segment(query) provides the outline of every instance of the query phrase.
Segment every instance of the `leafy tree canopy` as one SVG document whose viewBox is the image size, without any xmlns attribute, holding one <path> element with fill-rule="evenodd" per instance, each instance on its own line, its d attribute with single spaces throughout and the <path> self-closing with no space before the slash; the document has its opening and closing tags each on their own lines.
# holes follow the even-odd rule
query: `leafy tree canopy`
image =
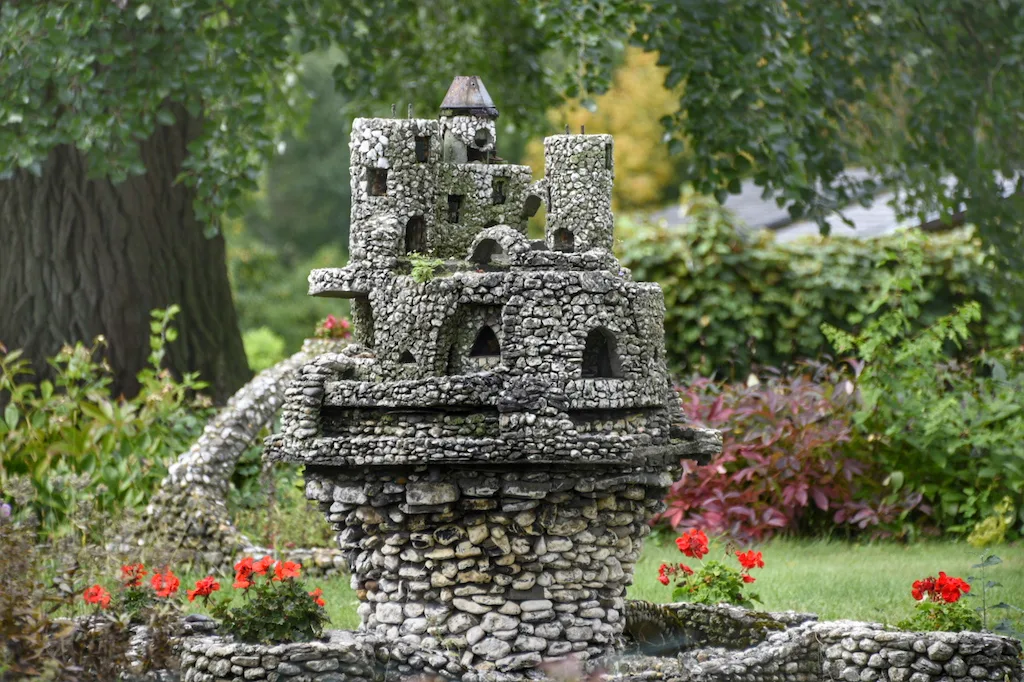
<svg viewBox="0 0 1024 682">
<path fill-rule="evenodd" d="M 903 213 L 952 215 L 962 208 L 1001 255 L 1019 262 L 1024 194 L 1016 176 L 1024 148 L 1021 113 L 1024 107 L 1024 6 L 1015 0 L 844 0 L 837 2 L 814 0 L 436 0 L 168 0 L 150 5 L 129 0 L 65 1 L 5 2 L 0 10 L 0 78 L 7 89 L 0 103 L 0 172 L 37 168 L 52 147 L 70 143 L 89 153 L 94 172 L 118 178 L 144 171 L 136 153 L 137 141 L 184 112 L 204 120 L 203 134 L 194 141 L 183 181 L 195 184 L 211 219 L 251 188 L 281 129 L 302 112 L 304 96 L 288 76 L 301 54 L 333 42 L 343 53 L 334 75 L 346 103 L 417 101 L 421 112 L 433 110 L 452 74 L 478 72 L 500 97 L 503 113 L 519 121 L 537 120 L 561 95 L 584 98 L 606 90 L 623 45 L 630 41 L 657 54 L 667 72 L 666 87 L 680 92 L 677 110 L 664 119 L 679 149 L 688 141 L 692 156 L 687 175 L 699 190 L 723 196 L 750 175 L 799 214 L 817 217 L 874 189 L 869 181 L 853 181 L 842 172 L 851 165 L 868 166 L 892 190 Z"/>
<path fill-rule="evenodd" d="M 92 173 L 118 181 L 145 172 L 137 146 L 160 125 L 171 125 L 184 114 L 203 121 L 202 134 L 192 142 L 182 181 L 197 187 L 199 219 L 212 222 L 236 207 L 244 192 L 255 190 L 257 177 L 283 129 L 293 126 L 306 109 L 307 94 L 298 86 L 295 72 L 302 54 L 334 43 L 341 53 L 334 77 L 347 102 L 363 104 L 362 115 L 390 115 L 388 102 L 415 103 L 421 113 L 435 110 L 453 74 L 477 72 L 500 94 L 504 114 L 525 120 L 555 102 L 554 76 L 544 70 L 540 56 L 549 46 L 535 14 L 514 0 L 416 2 L 409 0 L 175 0 L 147 3 L 130 0 L 87 0 L 82 2 L 34 1 L 0 3 L 0 79 L 6 86 L 0 109 L 0 180 L 23 167 L 38 175 L 50 149 L 71 144 L 87 154 Z"/>
</svg>

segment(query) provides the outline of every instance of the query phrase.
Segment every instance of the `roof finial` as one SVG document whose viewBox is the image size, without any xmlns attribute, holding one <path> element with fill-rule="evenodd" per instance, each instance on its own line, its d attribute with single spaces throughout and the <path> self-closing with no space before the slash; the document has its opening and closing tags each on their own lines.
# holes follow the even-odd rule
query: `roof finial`
<svg viewBox="0 0 1024 682">
<path fill-rule="evenodd" d="M 583 135 L 585 134 L 585 125 L 583 124 L 581 124 L 580 129 L 580 134 Z"/>
<path fill-rule="evenodd" d="M 571 135 L 571 132 L 570 127 L 568 123 L 565 124 L 565 129 L 564 131 L 566 135 Z"/>
<path fill-rule="evenodd" d="M 413 103 L 409 102 L 407 109 L 407 118 L 413 118 Z"/>
<path fill-rule="evenodd" d="M 396 118 L 397 114 L 397 105 L 396 103 L 392 103 L 391 108 L 391 114 L 392 118 Z"/>
</svg>

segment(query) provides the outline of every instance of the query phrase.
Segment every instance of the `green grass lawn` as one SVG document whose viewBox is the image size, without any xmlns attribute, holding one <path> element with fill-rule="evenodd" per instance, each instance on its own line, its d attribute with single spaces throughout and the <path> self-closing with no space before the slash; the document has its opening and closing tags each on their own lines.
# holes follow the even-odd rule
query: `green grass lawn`
<svg viewBox="0 0 1024 682">
<path fill-rule="evenodd" d="M 893 623 L 909 615 L 915 603 L 909 594 L 912 581 L 942 572 L 962 577 L 981 574 L 969 567 L 979 562 L 980 553 L 967 544 L 947 541 L 921 542 L 909 545 L 886 543 L 855 544 L 843 542 L 776 540 L 756 548 L 763 552 L 766 567 L 752 571 L 758 581 L 750 587 L 761 595 L 765 609 L 815 612 L 823 619 L 848 619 Z M 671 589 L 656 581 L 659 564 L 683 561 L 693 566 L 696 562 L 683 556 L 673 542 L 661 543 L 649 539 L 638 566 L 628 597 L 656 602 L 671 602 Z M 992 548 L 992 552 L 1002 558 L 1003 563 L 988 569 L 987 578 L 1002 584 L 990 593 L 992 603 L 1005 602 L 1024 609 L 1024 546 L 1019 544 Z M 357 601 L 348 576 L 337 576 L 329 579 L 305 578 L 308 588 L 323 588 L 332 628 L 350 629 L 358 626 Z M 217 598 L 232 594 L 237 600 L 242 597 L 230 587 L 230 577 L 219 576 L 223 587 Z M 180 575 L 182 595 L 202 575 Z M 712 541 L 710 558 L 720 558 L 723 544 Z M 185 602 L 188 611 L 203 611 L 198 603 L 192 605 Z M 1007 611 L 994 611 L 995 618 L 1000 620 Z M 971 606 L 981 605 L 980 599 L 970 599 Z M 1017 618 L 1017 630 L 1024 629 L 1024 624 Z"/>
<path fill-rule="evenodd" d="M 842 542 L 777 540 L 756 548 L 763 552 L 766 568 L 752 571 L 757 581 L 751 588 L 759 594 L 766 609 L 816 612 L 822 619 L 848 619 L 893 623 L 909 615 L 915 602 L 910 595 L 912 581 L 943 571 L 957 577 L 980 576 L 980 570 L 970 568 L 979 562 L 980 552 L 967 544 L 946 541 L 920 542 L 909 545 L 886 543 L 854 544 Z M 696 562 L 680 554 L 674 543 L 662 544 L 649 541 L 636 569 L 634 585 L 629 590 L 629 598 L 660 602 L 671 601 L 671 589 L 657 582 L 659 564 L 683 561 L 692 567 Z M 1024 608 L 1024 547 L 1018 545 L 993 547 L 991 552 L 1002 558 L 1003 563 L 987 569 L 987 578 L 1003 585 L 990 591 L 990 599 Z M 721 558 L 722 544 L 712 542 L 710 558 Z M 968 602 L 974 607 L 982 604 L 979 597 Z M 1008 611 L 994 611 L 997 621 Z M 977 591 L 981 584 L 980 578 L 973 582 Z"/>
<path fill-rule="evenodd" d="M 823 619 L 848 619 L 893 623 L 911 614 L 914 603 L 909 591 L 913 581 L 942 571 L 957 576 L 981 575 L 970 567 L 979 562 L 980 552 L 964 543 L 945 541 L 923 542 L 907 545 L 888 543 L 854 544 L 845 542 L 776 540 L 756 548 L 763 552 L 766 567 L 752 571 L 758 581 L 751 587 L 761 595 L 765 609 L 815 612 Z M 628 591 L 629 598 L 660 602 L 671 602 L 671 589 L 656 581 L 660 563 L 686 560 L 673 543 L 663 544 L 650 540 L 636 569 L 634 584 Z M 992 600 L 1024 608 L 1024 545 L 993 547 L 992 552 L 1002 558 L 1003 563 L 986 570 L 988 579 L 1003 584 L 990 592 Z M 357 626 L 356 599 L 346 576 L 324 581 L 308 580 L 311 586 L 322 586 L 333 628 L 353 628 Z M 712 542 L 710 558 L 721 557 L 722 543 Z M 998 620 L 1008 612 L 1000 610 L 993 612 Z M 980 605 L 980 598 L 969 600 L 972 606 Z"/>
</svg>

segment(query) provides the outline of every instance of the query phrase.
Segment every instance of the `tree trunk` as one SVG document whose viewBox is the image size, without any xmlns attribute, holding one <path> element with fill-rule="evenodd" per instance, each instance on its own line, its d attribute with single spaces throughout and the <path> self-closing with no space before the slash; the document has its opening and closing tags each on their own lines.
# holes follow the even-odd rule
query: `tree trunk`
<svg viewBox="0 0 1024 682">
<path fill-rule="evenodd" d="M 192 210 L 194 190 L 174 182 L 185 158 L 187 143 L 199 133 L 201 123 L 179 109 L 175 126 L 159 126 L 153 136 L 139 145 L 147 173 L 116 185 L 106 179 L 87 179 L 85 157 L 71 146 L 56 147 L 49 153 L 40 178 L 20 170 L 11 180 L 0 181 L 0 341 L 10 349 L 23 348 L 40 377 L 51 374 L 45 360 L 67 342 L 91 341 L 98 335 L 106 336 L 116 391 L 132 396 L 139 388 L 134 375 L 147 364 L 150 311 L 177 303 L 182 310 L 174 322 L 180 336 L 168 346 L 165 365 L 178 373 L 197 370 L 217 402 L 223 402 L 250 377 L 236 317 L 227 273 L 225 244 L 222 235 L 207 239 Z"/>
</svg>

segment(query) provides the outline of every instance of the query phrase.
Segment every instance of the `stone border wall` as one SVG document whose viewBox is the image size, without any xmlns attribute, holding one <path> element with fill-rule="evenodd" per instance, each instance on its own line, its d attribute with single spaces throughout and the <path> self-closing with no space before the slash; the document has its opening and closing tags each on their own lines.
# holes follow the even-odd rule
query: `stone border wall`
<svg viewBox="0 0 1024 682">
<path fill-rule="evenodd" d="M 279 552 L 256 546 L 235 527 L 225 504 L 231 477 L 241 456 L 256 440 L 261 430 L 272 423 L 281 408 L 286 388 L 300 368 L 318 354 L 338 349 L 347 343 L 339 340 L 308 339 L 301 351 L 257 375 L 237 392 L 209 423 L 195 443 L 169 467 L 168 474 L 146 508 L 143 542 L 173 549 L 182 558 L 214 571 L 227 571 L 241 556 L 273 554 L 302 563 L 305 574 L 312 577 L 348 570 L 339 550 L 332 548 L 303 548 Z M 137 551 L 133 544 L 125 543 L 120 549 L 128 554 Z"/>
</svg>

